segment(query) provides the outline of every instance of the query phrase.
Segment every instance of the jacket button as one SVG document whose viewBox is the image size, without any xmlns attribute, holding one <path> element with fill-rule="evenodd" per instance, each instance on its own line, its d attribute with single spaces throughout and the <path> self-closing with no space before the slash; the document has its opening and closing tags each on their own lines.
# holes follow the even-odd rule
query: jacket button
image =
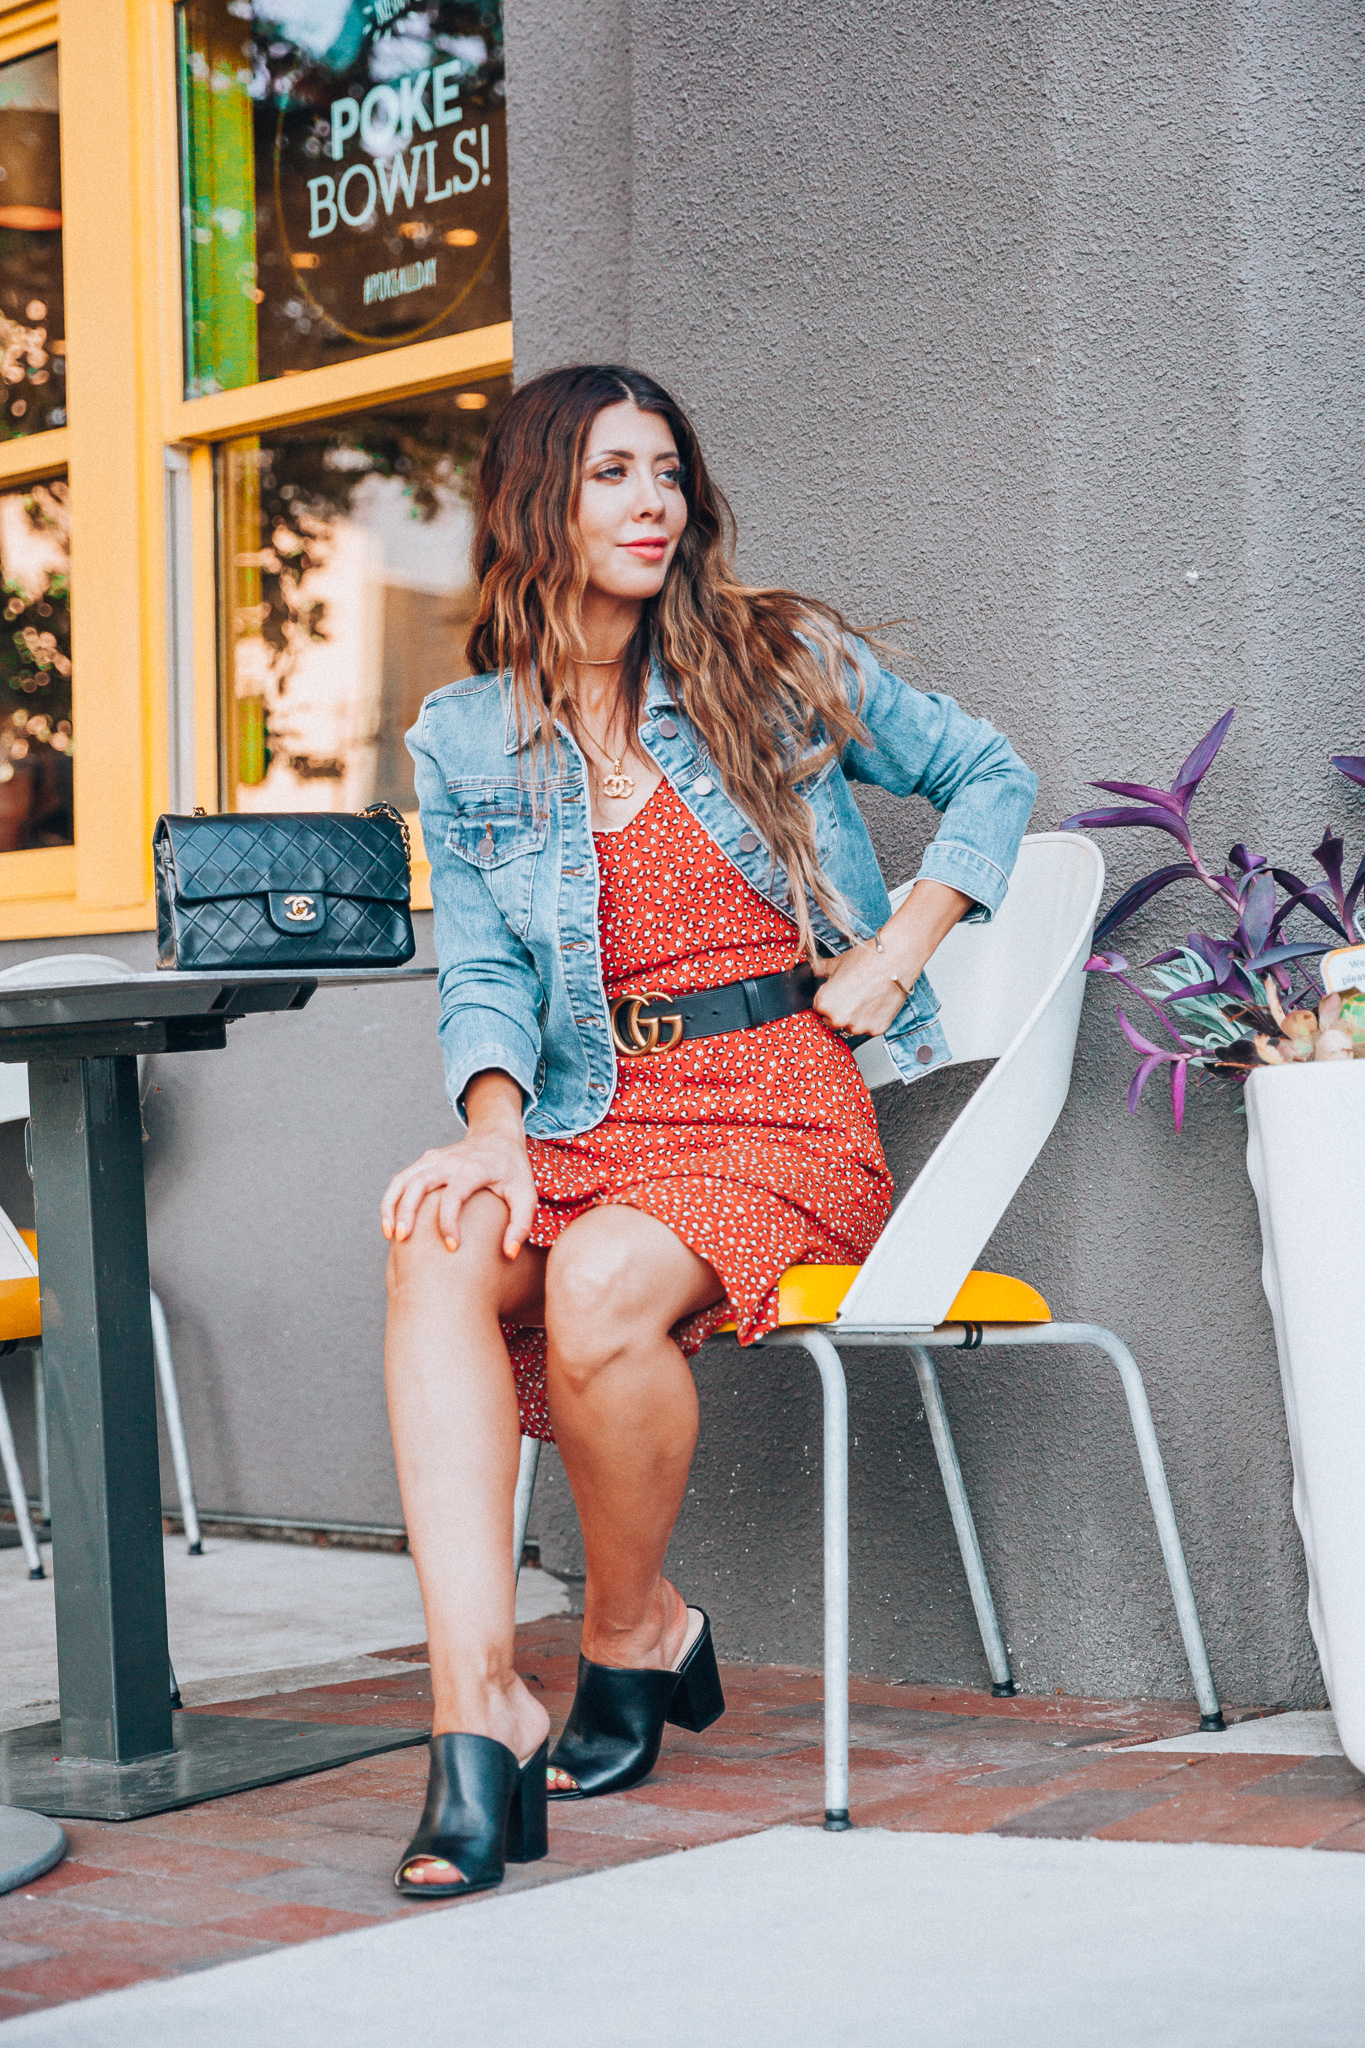
<svg viewBox="0 0 1365 2048">
<path fill-rule="evenodd" d="M 748 854 L 757 850 L 761 843 L 757 835 L 751 832 L 745 832 L 738 840 L 738 849 Z"/>
<path fill-rule="evenodd" d="M 666 739 L 671 739 L 677 736 L 677 727 L 675 722 L 670 719 L 663 719 L 658 722 L 657 730 L 660 736 Z"/>
<path fill-rule="evenodd" d="M 921 1065 L 925 1065 L 932 1061 L 934 1055 L 931 1046 L 922 1044 L 916 1050 L 916 1059 Z"/>
<path fill-rule="evenodd" d="M 691 787 L 691 793 L 700 797 L 705 797 L 711 794 L 714 786 L 712 781 L 707 777 L 703 776 L 693 783 Z"/>
</svg>

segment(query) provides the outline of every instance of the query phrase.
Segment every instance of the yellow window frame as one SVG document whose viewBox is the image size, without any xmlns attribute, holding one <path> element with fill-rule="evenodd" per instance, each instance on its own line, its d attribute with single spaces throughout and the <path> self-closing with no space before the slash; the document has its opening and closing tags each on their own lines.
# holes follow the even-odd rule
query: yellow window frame
<svg viewBox="0 0 1365 2048">
<path fill-rule="evenodd" d="M 169 802 L 171 725 L 166 450 L 181 450 L 188 466 L 189 519 L 191 676 L 178 686 L 192 701 L 194 801 L 218 809 L 219 658 L 215 564 L 213 451 L 217 442 L 510 372 L 512 325 L 504 323 L 193 400 L 183 397 L 179 156 L 173 0 L 0 1 L 0 63 L 57 41 L 61 64 L 63 213 L 69 409 L 68 427 L 0 445 L 0 489 L 64 470 L 71 501 L 73 688 L 76 741 L 75 846 L 0 855 L 0 940 L 148 929 L 155 923 L 150 854 L 152 826 Z M 430 904 L 419 835 L 414 842 L 414 905 Z"/>
</svg>

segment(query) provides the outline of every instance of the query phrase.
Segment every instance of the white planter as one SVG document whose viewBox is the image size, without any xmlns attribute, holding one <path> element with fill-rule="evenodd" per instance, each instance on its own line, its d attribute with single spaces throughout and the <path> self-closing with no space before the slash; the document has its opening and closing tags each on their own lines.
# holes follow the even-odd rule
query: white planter
<svg viewBox="0 0 1365 2048">
<path fill-rule="evenodd" d="M 1293 1506 L 1308 1562 L 1310 1624 L 1345 1753 L 1365 1770 L 1365 1059 L 1259 1070 L 1247 1081 L 1248 1169 L 1258 1202 L 1264 1250 L 1263 1282 L 1274 1320 L 1294 1473 Z"/>
</svg>

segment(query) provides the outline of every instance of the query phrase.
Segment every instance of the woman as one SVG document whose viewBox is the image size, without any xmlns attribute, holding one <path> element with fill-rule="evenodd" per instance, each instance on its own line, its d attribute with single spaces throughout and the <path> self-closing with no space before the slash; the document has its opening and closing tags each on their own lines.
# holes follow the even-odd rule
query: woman
<svg viewBox="0 0 1365 2048">
<path fill-rule="evenodd" d="M 468 1132 L 394 1177 L 381 1208 L 391 1248 L 387 1376 L 400 1485 L 427 1618 L 435 1712 L 427 1806 L 394 1880 L 405 1894 L 438 1898 L 500 1882 L 505 1861 L 545 1854 L 545 1799 L 594 1796 L 635 1783 L 653 1767 L 666 1718 L 699 1730 L 724 1710 L 708 1622 L 661 1574 L 697 1435 L 697 1398 L 684 1355 L 731 1319 L 743 1345 L 775 1326 L 777 1280 L 793 1263 L 861 1263 L 888 1218 L 893 1191 L 869 1098 L 845 1038 L 880 1033 L 906 1081 L 948 1057 L 924 963 L 959 918 L 987 918 L 1001 901 L 1037 784 L 998 732 L 888 674 L 826 604 L 740 584 L 729 562 L 730 519 L 683 412 L 654 381 L 631 370 L 587 365 L 542 375 L 519 390 L 490 431 L 482 461 L 474 558 L 481 594 L 468 652 L 476 674 L 432 695 L 409 737 L 432 876 L 447 1090 Z M 583 1528 L 587 1573 L 578 1688 L 569 1724 L 547 1763 L 547 1713 L 513 1672 L 512 1520 L 520 1428 L 558 1442 Z M 894 916 L 848 778 L 927 798 L 945 817 L 911 894 Z"/>
</svg>

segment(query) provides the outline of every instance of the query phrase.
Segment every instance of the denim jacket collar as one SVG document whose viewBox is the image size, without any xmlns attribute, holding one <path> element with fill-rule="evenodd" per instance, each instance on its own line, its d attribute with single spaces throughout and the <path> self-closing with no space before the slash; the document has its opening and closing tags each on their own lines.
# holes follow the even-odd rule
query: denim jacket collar
<svg viewBox="0 0 1365 2048">
<path fill-rule="evenodd" d="M 517 704 L 505 679 L 500 678 L 499 683 L 505 702 L 504 753 L 510 755 L 523 751 L 540 730 L 543 719 L 543 706 L 537 705 L 532 708 L 533 725 L 531 732 L 523 735 L 519 727 Z M 674 707 L 671 693 L 656 655 L 651 658 L 650 672 L 643 709 L 647 713 Z M 557 728 L 565 737 L 569 737 L 561 722 Z"/>
</svg>

